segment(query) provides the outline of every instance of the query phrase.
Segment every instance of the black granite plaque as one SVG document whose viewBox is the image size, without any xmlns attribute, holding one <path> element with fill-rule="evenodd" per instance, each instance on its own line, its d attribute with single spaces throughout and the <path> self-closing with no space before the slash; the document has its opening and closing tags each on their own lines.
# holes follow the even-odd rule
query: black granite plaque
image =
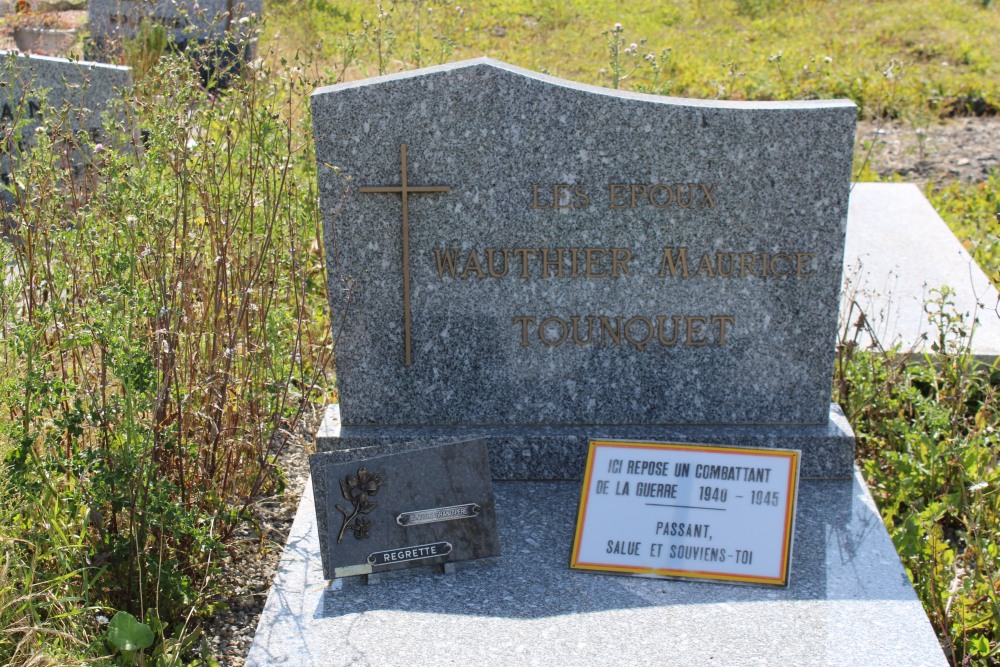
<svg viewBox="0 0 1000 667">
<path fill-rule="evenodd" d="M 402 444 L 398 453 L 367 457 L 365 450 L 330 452 L 312 455 L 310 461 L 316 486 L 317 518 L 324 530 L 323 568 L 328 579 L 494 556 L 499 554 L 491 476 L 485 442 L 476 440 L 431 447 Z"/>
</svg>

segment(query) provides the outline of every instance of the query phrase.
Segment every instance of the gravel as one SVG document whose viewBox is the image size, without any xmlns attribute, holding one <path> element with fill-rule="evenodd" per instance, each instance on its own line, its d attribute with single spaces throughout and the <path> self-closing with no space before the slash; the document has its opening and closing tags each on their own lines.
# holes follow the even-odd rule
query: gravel
<svg viewBox="0 0 1000 667">
<path fill-rule="evenodd" d="M 304 420 L 279 457 L 279 463 L 285 477 L 285 492 L 278 496 L 263 498 L 254 505 L 253 510 L 257 525 L 241 527 L 227 557 L 222 558 L 220 588 L 229 592 L 228 598 L 222 600 L 227 606 L 205 622 L 202 628 L 205 637 L 221 667 L 242 667 L 251 646 L 259 617 L 265 602 L 305 485 L 309 475 L 308 456 L 313 450 L 313 437 L 326 406 L 320 406 Z"/>
</svg>

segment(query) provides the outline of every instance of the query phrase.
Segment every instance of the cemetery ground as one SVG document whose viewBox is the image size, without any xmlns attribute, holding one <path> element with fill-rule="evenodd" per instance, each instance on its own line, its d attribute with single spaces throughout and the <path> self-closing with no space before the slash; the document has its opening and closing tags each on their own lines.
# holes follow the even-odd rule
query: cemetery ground
<svg viewBox="0 0 1000 667">
<path fill-rule="evenodd" d="M 998 192 L 1000 13 L 989 1 L 828 3 L 811 0 L 737 0 L 720 10 L 709 2 L 646 3 L 508 2 L 499 7 L 473 2 L 386 2 L 378 14 L 369 3 L 310 0 L 266 5 L 260 64 L 245 68 L 226 92 L 207 92 L 185 56 L 167 56 L 136 84 L 134 118 L 149 133 L 141 154 L 97 149 L 83 174 L 70 172 L 58 155 L 58 116 L 16 173 L 9 242 L 0 244 L 0 309 L 0 662 L 7 664 L 240 664 L 264 597 L 304 475 L 303 451 L 323 405 L 336 398 L 330 362 L 336 332 L 329 332 L 307 99 L 316 85 L 484 54 L 577 80 L 657 93 L 739 99 L 852 98 L 861 109 L 856 177 L 916 180 L 989 275 L 998 276 Z M 967 345 L 974 323 L 949 309 L 944 294 L 927 312 L 952 326 L 928 359 L 905 352 L 856 349 L 847 330 L 839 350 L 835 394 L 858 436 L 858 458 L 897 548 L 949 656 L 955 665 L 1000 663 L 1000 482 L 996 372 L 972 364 Z M 978 316 L 994 316 L 992 303 Z"/>
</svg>

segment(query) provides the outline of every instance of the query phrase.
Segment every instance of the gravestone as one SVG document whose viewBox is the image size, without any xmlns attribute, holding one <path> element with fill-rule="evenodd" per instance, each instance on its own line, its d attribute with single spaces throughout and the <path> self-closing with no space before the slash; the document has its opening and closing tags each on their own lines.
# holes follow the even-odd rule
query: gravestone
<svg viewBox="0 0 1000 667">
<path fill-rule="evenodd" d="M 258 17 L 262 14 L 263 0 L 136 0 L 88 0 L 88 24 L 94 44 L 99 53 L 106 52 L 123 40 L 133 38 L 139 25 L 145 20 L 162 25 L 172 34 L 173 40 L 177 45 L 185 45 L 193 38 L 196 43 L 222 42 L 228 33 L 239 34 L 241 18 L 248 17 L 252 14 Z"/>
<path fill-rule="evenodd" d="M 483 59 L 322 89 L 313 95 L 313 117 L 325 227 L 340 406 L 318 447 L 332 450 L 414 438 L 485 437 L 494 473 L 500 479 L 580 479 L 588 438 L 683 441 L 802 449 L 803 477 L 849 477 L 854 439 L 831 398 L 835 338 L 856 108 L 849 102 L 738 103 L 681 101 L 577 85 Z"/>
<path fill-rule="evenodd" d="M 432 661 L 476 665 L 650 663 L 669 665 L 715 664 L 944 665 L 944 656 L 854 463 L 852 431 L 838 408 L 830 404 L 855 111 L 850 102 L 725 103 L 661 98 L 584 86 L 482 59 L 319 89 L 312 106 L 335 338 L 339 406 L 331 406 L 317 436 L 317 448 L 360 459 L 405 446 L 482 439 L 489 448 L 502 557 L 469 563 L 450 576 L 389 572 L 380 586 L 328 586 L 320 562 L 320 517 L 336 502 L 328 483 L 308 486 L 246 664 L 411 664 Z M 687 450 L 748 446 L 769 452 L 801 451 L 789 585 L 772 589 L 596 574 L 569 568 L 590 440 L 667 442 Z"/>
<path fill-rule="evenodd" d="M 0 157 L 0 177 L 6 185 L 10 183 L 12 166 L 11 161 L 19 151 L 29 147 L 31 138 L 42 122 L 43 107 L 48 105 L 60 116 L 64 131 L 86 131 L 96 144 L 108 140 L 102 129 L 105 116 L 110 114 L 113 119 L 125 120 L 123 95 L 127 95 L 132 85 L 131 68 L 91 62 L 22 54 L 15 52 L 0 52 L 0 72 L 5 85 L 0 88 L 0 116 L 5 127 L 10 127 L 24 121 L 19 137 L 11 137 L 2 150 Z M 71 153 L 71 158 L 75 163 L 84 158 L 75 148 Z M 50 126 L 57 120 L 49 119 Z"/>
</svg>

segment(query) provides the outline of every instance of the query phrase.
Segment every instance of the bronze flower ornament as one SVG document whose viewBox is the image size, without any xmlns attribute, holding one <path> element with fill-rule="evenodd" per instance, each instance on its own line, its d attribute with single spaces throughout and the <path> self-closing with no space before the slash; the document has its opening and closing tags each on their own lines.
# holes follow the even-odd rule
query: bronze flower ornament
<svg viewBox="0 0 1000 667">
<path fill-rule="evenodd" d="M 368 514 L 376 508 L 377 503 L 370 499 L 376 494 L 381 484 L 386 481 L 385 473 L 370 473 L 363 467 L 358 470 L 357 475 L 349 475 L 344 479 L 339 480 L 342 495 L 344 499 L 350 502 L 353 507 L 352 513 L 339 504 L 335 507 L 345 518 L 337 542 L 341 543 L 348 528 L 352 530 L 356 539 L 365 539 L 369 537 L 372 525 L 369 519 L 359 516 Z"/>
</svg>

